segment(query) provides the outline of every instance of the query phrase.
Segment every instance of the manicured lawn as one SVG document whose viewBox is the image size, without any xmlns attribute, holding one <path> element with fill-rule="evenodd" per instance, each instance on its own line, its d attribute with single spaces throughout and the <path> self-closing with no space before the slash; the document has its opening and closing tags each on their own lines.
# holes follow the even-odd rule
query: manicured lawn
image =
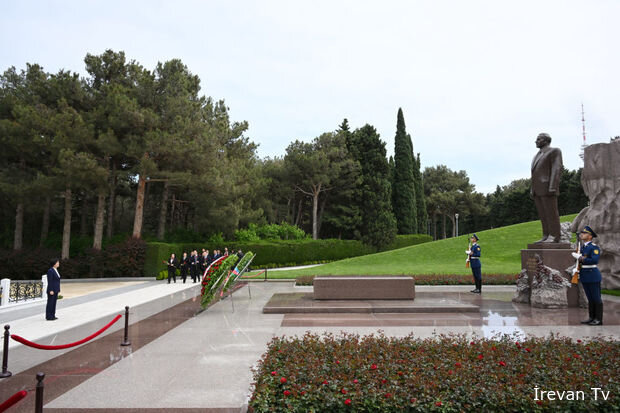
<svg viewBox="0 0 620 413">
<path fill-rule="evenodd" d="M 436 241 L 385 252 L 342 260 L 307 269 L 284 271 L 268 271 L 268 278 L 295 278 L 300 275 L 367 275 L 432 274 L 471 275 L 471 270 L 465 267 L 465 251 L 468 246 L 467 234 L 459 237 Z M 520 250 L 527 248 L 527 244 L 537 241 L 541 236 L 542 232 L 540 220 L 477 232 L 482 250 L 482 274 L 517 274 L 521 269 Z M 561 217 L 561 222 L 572 221 L 576 214 Z"/>
<path fill-rule="evenodd" d="M 601 291 L 603 292 L 601 293 L 615 296 L 620 296 L 620 290 L 616 289 L 612 290 L 605 289 Z"/>
</svg>

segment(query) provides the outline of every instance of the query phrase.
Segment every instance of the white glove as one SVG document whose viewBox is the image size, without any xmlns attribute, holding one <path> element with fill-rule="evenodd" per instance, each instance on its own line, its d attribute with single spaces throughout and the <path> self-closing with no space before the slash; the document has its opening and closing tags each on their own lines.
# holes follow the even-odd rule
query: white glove
<svg viewBox="0 0 620 413">
<path fill-rule="evenodd" d="M 570 254 L 574 257 L 573 258 L 577 259 L 582 255 L 575 252 L 573 252 Z"/>
<path fill-rule="evenodd" d="M 467 250 L 464 252 L 468 255 L 472 254 L 471 253 L 471 250 Z"/>
</svg>

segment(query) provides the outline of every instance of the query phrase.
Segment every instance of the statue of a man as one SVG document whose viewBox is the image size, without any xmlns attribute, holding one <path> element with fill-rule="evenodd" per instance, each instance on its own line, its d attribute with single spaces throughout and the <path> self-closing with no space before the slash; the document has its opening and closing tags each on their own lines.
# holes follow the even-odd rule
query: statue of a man
<svg viewBox="0 0 620 413">
<path fill-rule="evenodd" d="M 550 135 L 546 133 L 540 133 L 536 140 L 536 146 L 540 149 L 532 161 L 531 172 L 531 192 L 540 218 L 542 222 L 543 238 L 536 243 L 556 243 L 560 241 L 561 231 L 557 199 L 559 194 L 559 187 L 560 179 L 563 167 L 561 149 L 550 147 L 551 139 Z"/>
</svg>

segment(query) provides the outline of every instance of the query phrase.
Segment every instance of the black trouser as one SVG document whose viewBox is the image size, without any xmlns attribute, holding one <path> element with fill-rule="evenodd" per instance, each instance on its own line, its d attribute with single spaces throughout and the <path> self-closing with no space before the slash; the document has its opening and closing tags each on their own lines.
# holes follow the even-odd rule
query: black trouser
<svg viewBox="0 0 620 413">
<path fill-rule="evenodd" d="M 180 273 L 183 283 L 187 282 L 186 281 L 187 275 L 187 269 L 184 265 L 181 269 Z"/>
<path fill-rule="evenodd" d="M 471 268 L 475 283 L 475 287 L 477 290 L 481 290 L 481 285 L 482 281 L 481 276 L 481 267 L 474 267 L 472 266 Z"/>
<path fill-rule="evenodd" d="M 190 269 L 190 273 L 192 280 L 195 284 L 196 281 L 197 275 L 197 269 L 196 265 L 192 265 Z"/>
<path fill-rule="evenodd" d="M 51 320 L 55 318 L 56 305 L 57 301 L 57 293 L 52 294 L 51 296 L 48 292 L 47 295 L 46 316 L 46 320 Z"/>
<path fill-rule="evenodd" d="M 168 268 L 168 283 L 170 283 L 171 278 L 173 279 L 176 284 L 176 268 Z"/>
</svg>

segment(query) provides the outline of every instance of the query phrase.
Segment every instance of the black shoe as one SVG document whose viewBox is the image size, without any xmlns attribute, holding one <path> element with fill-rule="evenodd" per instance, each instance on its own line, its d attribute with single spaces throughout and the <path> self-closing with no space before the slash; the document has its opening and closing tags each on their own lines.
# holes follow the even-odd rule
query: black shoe
<svg viewBox="0 0 620 413">
<path fill-rule="evenodd" d="M 476 289 L 472 291 L 474 293 L 479 294 L 482 292 L 480 291 L 482 290 Z"/>
<path fill-rule="evenodd" d="M 53 321 L 59 319 L 56 317 L 52 318 L 46 318 L 47 321 Z"/>
<path fill-rule="evenodd" d="M 473 293 L 476 293 L 477 292 L 477 288 L 474 289 L 469 292 Z"/>
<path fill-rule="evenodd" d="M 599 326 L 603 325 L 603 303 L 601 302 L 599 303 L 595 303 L 595 315 L 594 319 L 587 325 L 595 326 Z"/>
<path fill-rule="evenodd" d="M 588 302 L 589 312 L 589 318 L 580 322 L 582 324 L 588 324 L 594 320 L 595 316 L 595 303 L 591 302 Z"/>
</svg>

